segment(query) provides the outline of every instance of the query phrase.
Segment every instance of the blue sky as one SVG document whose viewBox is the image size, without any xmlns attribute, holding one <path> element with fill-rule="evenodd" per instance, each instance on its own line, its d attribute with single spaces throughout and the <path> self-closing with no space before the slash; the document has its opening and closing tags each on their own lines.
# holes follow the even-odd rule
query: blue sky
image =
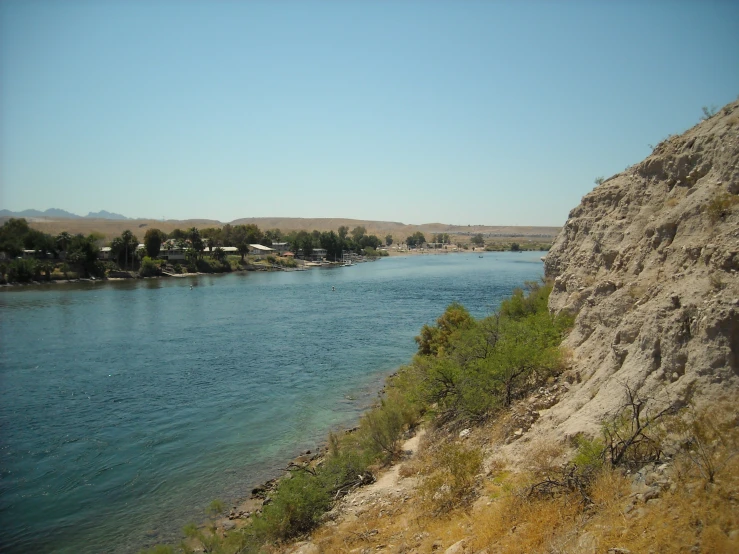
<svg viewBox="0 0 739 554">
<path fill-rule="evenodd" d="M 0 207 L 13 210 L 59 208 L 82 214 L 103 209 L 133 217 L 234 219 L 246 216 L 341 217 L 423 223 L 510 225 L 561 225 L 598 176 L 609 176 L 649 155 L 649 145 L 698 123 L 702 106 L 722 106 L 739 95 L 739 2 L 673 2 L 331 1 L 68 1 L 4 0 L 0 5 Z"/>
</svg>

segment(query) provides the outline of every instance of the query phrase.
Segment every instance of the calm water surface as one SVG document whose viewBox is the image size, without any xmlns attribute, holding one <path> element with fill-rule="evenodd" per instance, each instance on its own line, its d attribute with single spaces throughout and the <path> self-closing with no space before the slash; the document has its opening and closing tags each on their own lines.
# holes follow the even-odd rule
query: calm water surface
<svg viewBox="0 0 739 554">
<path fill-rule="evenodd" d="M 361 410 L 371 403 L 386 376 L 415 353 L 414 337 L 424 323 L 433 322 L 450 302 L 460 301 L 477 317 L 489 315 L 514 288 L 543 275 L 542 253 L 486 253 L 484 258 L 469 254 L 389 258 L 348 268 L 299 272 L 234 274 L 222 276 L 5 289 L 0 294 L 0 552 L 57 552 L 72 553 L 133 552 L 157 542 L 178 540 L 184 523 L 202 519 L 205 506 L 216 497 L 228 503 L 247 495 L 252 486 L 273 475 L 289 457 L 319 444 L 331 427 L 354 424 Z"/>
</svg>

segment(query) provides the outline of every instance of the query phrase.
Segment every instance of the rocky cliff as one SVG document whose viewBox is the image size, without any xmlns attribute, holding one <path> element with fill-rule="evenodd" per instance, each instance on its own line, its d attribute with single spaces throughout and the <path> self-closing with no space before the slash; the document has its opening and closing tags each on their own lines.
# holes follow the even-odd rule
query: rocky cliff
<svg viewBox="0 0 739 554">
<path fill-rule="evenodd" d="M 669 138 L 657 146 L 648 158 L 603 182 L 583 198 L 581 204 L 574 209 L 545 260 L 546 275 L 555 280 L 549 306 L 553 312 L 569 310 L 577 314 L 575 328 L 563 345 L 572 351 L 570 392 L 531 430 L 540 435 L 568 435 L 581 431 L 594 432 L 603 418 L 617 409 L 624 398 L 625 385 L 637 390 L 642 397 L 703 402 L 726 396 L 734 398 L 739 390 L 739 164 L 739 102 L 734 102 L 682 135 Z"/>
</svg>

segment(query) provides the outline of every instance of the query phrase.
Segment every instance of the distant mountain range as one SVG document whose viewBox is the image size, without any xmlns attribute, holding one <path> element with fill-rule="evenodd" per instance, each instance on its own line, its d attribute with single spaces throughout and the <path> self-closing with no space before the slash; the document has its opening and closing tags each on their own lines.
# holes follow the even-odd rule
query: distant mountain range
<svg viewBox="0 0 739 554">
<path fill-rule="evenodd" d="M 132 219 L 117 213 L 112 213 L 105 210 L 97 212 L 90 212 L 85 216 L 80 216 L 61 209 L 51 208 L 43 211 L 31 209 L 15 212 L 6 209 L 0 210 L 0 217 L 13 217 L 36 218 L 46 218 L 85 219 L 97 219 L 120 220 L 127 220 Z"/>
</svg>

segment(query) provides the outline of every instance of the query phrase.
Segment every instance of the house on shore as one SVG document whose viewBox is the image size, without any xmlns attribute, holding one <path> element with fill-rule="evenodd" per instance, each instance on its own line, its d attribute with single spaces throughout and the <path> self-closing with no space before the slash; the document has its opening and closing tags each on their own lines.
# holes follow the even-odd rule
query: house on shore
<svg viewBox="0 0 739 554">
<path fill-rule="evenodd" d="M 259 244 L 249 244 L 249 255 L 260 257 L 265 257 L 268 255 L 273 255 L 277 252 L 272 248 Z"/>
<path fill-rule="evenodd" d="M 220 246 L 221 250 L 227 255 L 239 255 L 238 248 L 233 246 Z M 206 247 L 203 252 L 208 255 L 212 255 L 213 251 L 220 247 L 214 246 L 212 247 Z"/>
<path fill-rule="evenodd" d="M 305 255 L 303 250 L 301 249 L 297 251 L 297 258 L 303 259 L 309 261 L 323 261 L 327 255 L 327 250 L 323 248 L 314 248 L 309 256 Z"/>
<path fill-rule="evenodd" d="M 182 261 L 186 260 L 186 249 L 171 243 L 169 244 L 163 244 L 160 251 L 158 258 L 168 261 Z"/>
<path fill-rule="evenodd" d="M 276 242 L 272 244 L 272 247 L 277 255 L 284 256 L 285 254 L 286 253 L 290 251 L 289 247 L 289 243 L 285 242 Z"/>
</svg>

